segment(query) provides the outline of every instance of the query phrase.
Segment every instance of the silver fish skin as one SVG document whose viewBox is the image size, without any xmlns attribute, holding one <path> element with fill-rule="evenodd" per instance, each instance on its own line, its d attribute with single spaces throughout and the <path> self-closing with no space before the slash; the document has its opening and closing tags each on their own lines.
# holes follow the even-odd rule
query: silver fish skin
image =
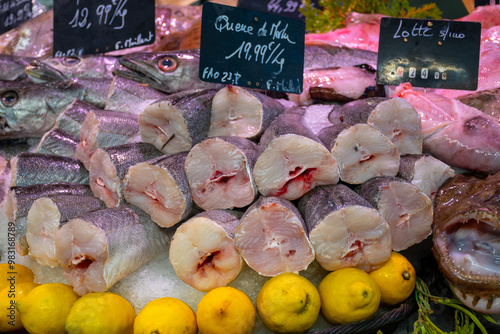
<svg viewBox="0 0 500 334">
<path fill-rule="evenodd" d="M 89 175 L 82 163 L 75 158 L 58 156 L 49 154 L 35 153 L 24 152 L 18 155 L 11 160 L 11 174 L 12 172 L 11 186 L 27 186 L 37 184 L 65 182 L 83 184 L 89 184 Z"/>
<path fill-rule="evenodd" d="M 189 90 L 170 95 L 167 98 L 161 99 L 149 105 L 139 117 L 140 134 L 143 141 L 150 143 L 165 154 L 187 151 L 193 146 L 206 138 L 210 124 L 211 106 L 213 98 L 217 91 L 215 90 Z"/>
<path fill-rule="evenodd" d="M 123 180 L 123 194 L 126 202 L 137 206 L 150 215 L 153 221 L 162 227 L 170 227 L 189 217 L 195 210 L 189 186 L 184 169 L 187 152 L 179 152 L 158 157 L 142 162 L 130 167 Z"/>
<path fill-rule="evenodd" d="M 42 138 L 40 142 L 36 148 L 34 152 L 36 153 L 40 153 L 56 155 L 67 157 L 74 157 L 77 146 L 79 142 L 78 138 L 67 132 L 60 129 L 55 128 L 47 132 Z"/>
<path fill-rule="evenodd" d="M 132 80 L 120 77 L 114 77 L 108 93 L 105 109 L 126 112 L 137 115 L 141 114 L 148 105 L 159 99 L 165 98 L 167 95 L 148 86 L 141 85 Z"/>
<path fill-rule="evenodd" d="M 58 194 L 70 194 L 92 196 L 92 192 L 89 186 L 85 185 L 68 183 L 50 183 L 48 184 L 39 184 L 31 186 L 17 187 L 11 187 L 7 197 L 5 209 L 9 222 L 14 222 L 15 226 L 16 244 L 16 248 L 20 254 L 25 255 L 28 253 L 28 245 L 26 241 L 26 220 L 30 207 L 37 198 Z"/>
<path fill-rule="evenodd" d="M 77 294 L 82 295 L 91 292 L 104 292 L 126 276 L 147 263 L 162 253 L 167 252 L 170 243 L 171 235 L 171 230 L 161 228 L 150 219 L 148 215 L 138 208 L 129 205 L 92 211 L 71 220 L 56 232 L 55 242 L 56 246 L 56 255 L 66 278 Z"/>
<path fill-rule="evenodd" d="M 51 129 L 60 113 L 68 107 L 73 101 L 76 98 L 92 104 L 100 108 L 104 108 L 111 81 L 112 80 L 100 79 L 74 79 L 69 81 L 58 82 L 53 84 L 24 84 L 20 83 L 4 84 L 0 85 L 0 139 L 20 138 L 31 137 L 40 137 L 47 131 Z"/>
<path fill-rule="evenodd" d="M 26 68 L 25 72 L 33 82 L 49 82 L 62 80 L 66 80 L 72 78 L 106 78 L 113 79 L 112 71 L 121 67 L 117 57 L 100 55 L 83 55 L 77 56 L 54 57 L 43 59 L 33 59 Z"/>
<path fill-rule="evenodd" d="M 475 108 L 492 117 L 500 121 L 500 88 L 496 88 L 494 89 L 484 90 L 461 96 L 457 97 L 457 101 L 458 100 L 465 104 Z"/>
<path fill-rule="evenodd" d="M 117 111 L 105 110 L 89 110 L 82 124 L 80 131 L 79 142 L 76 148 L 75 154 L 75 158 L 79 159 L 88 169 L 90 158 L 98 148 L 102 148 L 126 144 L 134 137 L 139 135 L 139 125 L 137 115 Z"/>
<path fill-rule="evenodd" d="M 309 230 L 309 237 L 314 248 L 316 257 L 321 266 L 327 270 L 335 270 L 347 267 L 355 267 L 365 271 L 376 269 L 382 265 L 389 259 L 392 248 L 392 243 L 389 225 L 376 209 L 365 199 L 344 184 L 317 186 L 299 200 L 297 207 L 301 213 Z"/>
<path fill-rule="evenodd" d="M 95 210 L 105 208 L 105 203 L 92 196 L 69 194 L 61 194 L 37 198 L 31 206 L 26 217 L 26 239 L 29 250 L 29 255 L 43 265 L 48 265 L 53 268 L 59 265 L 56 258 L 55 245 L 54 239 L 56 231 L 68 221 L 79 215 Z"/>
<path fill-rule="evenodd" d="M 0 208 L 6 199 L 8 192 L 10 188 L 10 180 L 11 176 L 10 169 L 10 165 L 9 161 L 2 156 L 0 154 Z"/>
<path fill-rule="evenodd" d="M 78 99 L 74 99 L 72 103 L 57 117 L 54 127 L 61 130 L 65 131 L 78 138 L 80 137 L 80 131 L 83 123 L 89 111 L 94 110 L 103 110 L 89 103 L 82 101 Z"/>
<path fill-rule="evenodd" d="M 9 81 L 17 81 L 22 80 L 27 78 L 26 74 L 25 69 L 35 58 L 31 57 L 25 57 L 12 55 L 0 54 L 0 80 Z"/>
<path fill-rule="evenodd" d="M 152 145 L 147 143 L 140 142 L 126 144 L 104 148 L 99 148 L 92 156 L 89 163 L 89 183 L 94 195 L 104 201 L 108 207 L 116 207 L 124 203 L 123 190 L 123 180 L 130 167 L 139 163 L 164 155 Z"/>
<path fill-rule="evenodd" d="M 211 89 L 224 87 L 222 84 L 201 81 L 199 78 L 199 61 L 200 53 L 199 49 L 191 49 L 191 50 L 145 53 L 138 53 L 122 56 L 119 61 L 121 65 L 129 69 L 129 71 L 122 71 L 118 70 L 114 71 L 114 75 L 130 79 L 149 86 L 164 93 L 171 94 L 186 90 L 199 89 Z"/>
</svg>

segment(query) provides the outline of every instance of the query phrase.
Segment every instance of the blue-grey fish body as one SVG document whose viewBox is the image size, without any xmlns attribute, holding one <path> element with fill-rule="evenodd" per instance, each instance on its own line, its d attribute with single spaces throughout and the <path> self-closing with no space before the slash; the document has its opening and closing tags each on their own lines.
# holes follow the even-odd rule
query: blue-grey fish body
<svg viewBox="0 0 500 334">
<path fill-rule="evenodd" d="M 65 131 L 71 134 L 77 138 L 81 137 L 80 136 L 80 131 L 83 123 L 89 111 L 94 110 L 101 110 L 92 104 L 76 99 L 57 117 L 54 127 Z"/>
<path fill-rule="evenodd" d="M 58 128 L 54 128 L 46 133 L 45 134 L 40 141 L 34 152 L 36 153 L 40 153 L 56 155 L 67 157 L 74 157 L 75 153 L 79 140 L 78 138 L 67 132 Z"/>
</svg>

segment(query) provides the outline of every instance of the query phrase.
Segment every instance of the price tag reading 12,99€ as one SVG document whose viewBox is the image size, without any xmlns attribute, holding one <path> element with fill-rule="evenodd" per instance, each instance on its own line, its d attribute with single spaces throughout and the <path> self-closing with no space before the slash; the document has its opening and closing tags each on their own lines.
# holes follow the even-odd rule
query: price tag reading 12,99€
<svg viewBox="0 0 500 334">
<path fill-rule="evenodd" d="M 265 13 L 210 3 L 203 4 L 199 76 L 201 80 L 206 81 L 290 93 L 301 93 L 303 80 L 304 46 L 305 25 L 303 21 Z"/>
<path fill-rule="evenodd" d="M 429 20 L 390 18 L 382 18 L 381 22 L 378 57 L 376 84 L 397 85 L 401 83 L 408 82 L 417 87 L 470 90 L 477 90 L 478 78 L 481 26 L 479 22 L 467 22 L 443 20 Z"/>
<path fill-rule="evenodd" d="M 54 57 L 101 53 L 143 45 L 152 44 L 155 40 L 155 11 L 154 0 L 54 0 Z"/>
</svg>

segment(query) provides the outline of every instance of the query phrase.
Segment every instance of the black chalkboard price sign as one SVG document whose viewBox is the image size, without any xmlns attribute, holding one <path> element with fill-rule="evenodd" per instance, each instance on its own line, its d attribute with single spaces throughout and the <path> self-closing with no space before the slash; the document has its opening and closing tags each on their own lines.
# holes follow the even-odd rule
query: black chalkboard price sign
<svg viewBox="0 0 500 334">
<path fill-rule="evenodd" d="M 155 13 L 154 0 L 54 0 L 54 57 L 102 53 L 143 45 L 152 44 L 155 39 Z"/>
<path fill-rule="evenodd" d="M 29 20 L 32 16 L 32 4 L 31 0 L 0 0 L 0 34 L 8 31 L 16 27 L 24 22 Z"/>
<path fill-rule="evenodd" d="M 299 11 L 304 5 L 301 0 L 238 0 L 238 7 L 253 10 L 271 13 L 272 14 L 298 19 L 305 20 L 304 15 Z M 311 5 L 316 8 L 319 8 L 319 0 L 312 0 Z"/>
<path fill-rule="evenodd" d="M 203 7 L 202 20 L 199 75 L 201 80 L 206 81 L 290 93 L 301 93 L 303 80 L 304 46 L 305 23 L 299 20 L 255 11 L 211 3 L 205 3 Z"/>
<path fill-rule="evenodd" d="M 378 84 L 397 85 L 401 83 L 408 82 L 417 87 L 470 90 L 477 90 L 478 80 L 481 24 L 477 22 L 467 22 L 444 20 L 430 20 L 391 18 L 382 18 L 380 32 L 376 80 Z"/>
</svg>

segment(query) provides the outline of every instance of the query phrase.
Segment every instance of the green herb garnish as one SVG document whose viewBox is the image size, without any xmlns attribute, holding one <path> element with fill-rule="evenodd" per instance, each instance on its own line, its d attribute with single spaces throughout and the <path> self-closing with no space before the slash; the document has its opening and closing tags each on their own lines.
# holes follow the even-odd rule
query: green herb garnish
<svg viewBox="0 0 500 334">
<path fill-rule="evenodd" d="M 479 320 L 476 312 L 469 309 L 457 299 L 433 296 L 430 292 L 426 284 L 417 276 L 415 291 L 415 296 L 418 307 L 418 319 L 414 325 L 414 333 L 420 333 L 424 334 L 431 333 L 444 334 L 446 333 L 433 323 L 429 316 L 433 313 L 431 306 L 431 302 L 444 305 L 455 309 L 455 331 L 449 333 L 460 334 L 474 334 L 475 326 L 484 334 L 488 334 L 486 330 Z M 486 320 L 494 324 L 497 324 L 490 316 L 480 313 Z"/>
<path fill-rule="evenodd" d="M 429 19 L 441 19 L 442 13 L 435 3 L 426 4 L 420 7 L 411 7 L 408 0 L 374 0 L 370 1 L 362 0 L 349 0 L 345 1 L 337 0 L 320 0 L 319 3 L 322 9 L 316 9 L 311 6 L 311 0 L 303 0 L 305 6 L 299 10 L 306 17 L 306 30 L 310 32 L 322 33 L 345 27 L 347 16 L 352 12 L 371 14 L 376 13 L 394 17 Z"/>
</svg>

